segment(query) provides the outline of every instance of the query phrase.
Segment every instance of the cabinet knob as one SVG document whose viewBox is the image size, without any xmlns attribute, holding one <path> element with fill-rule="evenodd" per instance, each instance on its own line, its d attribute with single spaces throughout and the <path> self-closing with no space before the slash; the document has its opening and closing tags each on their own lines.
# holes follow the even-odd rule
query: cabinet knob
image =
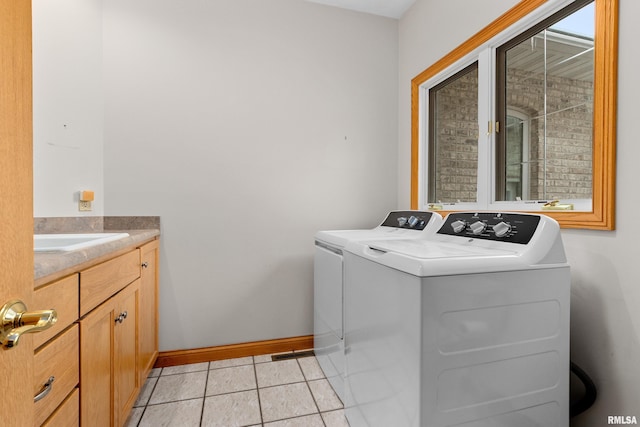
<svg viewBox="0 0 640 427">
<path fill-rule="evenodd" d="M 121 313 L 120 313 L 118 317 L 115 318 L 115 322 L 118 323 L 122 323 L 127 317 L 128 313 L 129 312 L 125 311 Z"/>
<path fill-rule="evenodd" d="M 149 265 L 148 262 L 147 263 L 146 261 L 142 263 L 141 266 L 143 268 L 148 268 Z"/>
<path fill-rule="evenodd" d="M 22 334 L 39 332 L 47 329 L 55 324 L 57 320 L 57 312 L 53 309 L 28 312 L 25 304 L 19 300 L 12 300 L 4 305 L 0 310 L 0 340 L 5 347 L 10 348 L 17 346 L 20 338 Z"/>
</svg>

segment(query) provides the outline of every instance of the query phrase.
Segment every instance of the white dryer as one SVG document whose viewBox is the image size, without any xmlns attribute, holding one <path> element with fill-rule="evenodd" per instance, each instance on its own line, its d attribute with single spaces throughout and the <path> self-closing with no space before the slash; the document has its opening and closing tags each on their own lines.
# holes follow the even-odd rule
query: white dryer
<svg viewBox="0 0 640 427">
<path fill-rule="evenodd" d="M 345 402 L 346 416 L 351 426 L 496 427 L 567 427 L 569 422 L 569 321 L 570 275 L 557 222 L 545 216 L 507 213 L 451 213 L 441 229 L 427 240 L 391 240 L 348 243 L 345 248 L 345 351 L 346 355 Z"/>
<path fill-rule="evenodd" d="M 434 234 L 442 223 L 442 217 L 436 213 L 419 211 L 391 211 L 381 224 L 373 229 L 319 231 L 315 237 L 314 278 L 314 348 L 317 359 L 326 376 L 339 397 L 344 401 L 344 370 L 343 315 L 343 248 L 350 240 L 385 239 L 415 239 L 428 234 Z"/>
</svg>

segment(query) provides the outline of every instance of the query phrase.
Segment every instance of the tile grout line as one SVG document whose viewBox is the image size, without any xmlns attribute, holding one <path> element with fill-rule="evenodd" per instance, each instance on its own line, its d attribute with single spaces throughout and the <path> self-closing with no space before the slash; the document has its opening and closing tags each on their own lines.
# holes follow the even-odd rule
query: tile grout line
<svg viewBox="0 0 640 427">
<path fill-rule="evenodd" d="M 160 406 L 173 403 L 185 402 L 197 400 L 202 399 L 202 397 L 191 397 L 189 398 L 179 399 L 167 401 L 156 403 L 146 405 L 145 408 L 149 406 Z M 230 393 L 224 393 L 227 394 L 232 394 Z M 220 394 L 223 395 L 225 394 Z"/>
<path fill-rule="evenodd" d="M 206 393 L 208 385 L 208 381 L 210 372 L 210 366 L 211 362 L 207 362 L 207 368 L 204 387 L 202 402 L 202 406 L 201 410 L 200 419 L 199 425 L 202 426 L 204 414 L 206 399 L 207 396 Z"/>
<path fill-rule="evenodd" d="M 299 359 L 296 359 L 298 365 L 300 370 L 301 370 L 304 380 L 305 378 L 305 383 L 309 392 L 310 393 L 317 410 L 317 413 L 323 425 L 326 427 L 326 424 L 323 417 L 318 404 L 315 396 L 313 392 L 310 387 L 309 382 L 303 368 L 299 361 Z"/>
<path fill-rule="evenodd" d="M 204 422 L 204 417 L 205 405 L 207 397 L 207 387 L 209 378 L 212 370 L 217 369 L 231 368 L 243 366 L 252 366 L 254 374 L 255 388 L 258 400 L 258 408 L 260 415 L 259 425 L 264 427 L 265 423 L 262 410 L 262 404 L 257 374 L 257 363 L 255 357 L 251 355 L 251 362 L 243 365 L 226 366 L 218 368 L 213 368 L 210 361 L 207 365 L 200 417 L 200 427 Z M 308 375 L 300 362 L 300 358 L 296 358 L 296 363 L 303 377 L 303 381 L 295 381 L 290 383 L 269 385 L 261 388 L 271 388 L 294 384 L 299 384 L 304 382 L 313 400 L 316 410 L 315 414 L 319 415 L 323 426 L 327 427 L 328 425 L 323 416 L 316 397 L 313 392 L 310 386 L 311 381 L 326 379 L 326 377 L 318 378 L 313 378 L 315 374 L 313 370 Z M 150 404 L 151 399 L 158 386 L 159 381 L 162 376 L 168 376 L 199 372 L 203 371 L 183 372 L 172 374 L 165 374 L 162 367 L 152 388 L 146 401 L 144 406 L 141 406 L 142 412 L 136 426 L 140 427 L 143 418 L 149 406 L 163 405 L 168 403 L 185 401 L 198 399 L 197 398 L 181 399 L 169 402 L 160 402 L 156 404 Z M 315 413 L 294 416 L 273 421 L 293 420 L 313 415 Z M 242 391 L 249 391 L 253 389 L 249 389 L 217 394 L 220 395 L 231 394 Z M 324 412 L 330 412 L 339 410 L 339 408 Z"/>
<path fill-rule="evenodd" d="M 264 426 L 264 422 L 262 410 L 262 405 L 260 395 L 258 380 L 257 375 L 257 371 L 256 367 L 255 356 L 251 356 L 252 358 L 252 363 L 255 381 L 256 387 L 256 393 L 258 401 L 258 406 L 260 417 L 260 426 Z"/>
<path fill-rule="evenodd" d="M 146 401 L 139 419 L 137 423 L 136 422 L 136 427 L 140 426 L 141 423 L 150 401 L 159 381 L 163 368 L 160 368 L 160 371 L 154 384 L 147 400 Z M 149 377 L 147 377 L 146 381 Z"/>
</svg>

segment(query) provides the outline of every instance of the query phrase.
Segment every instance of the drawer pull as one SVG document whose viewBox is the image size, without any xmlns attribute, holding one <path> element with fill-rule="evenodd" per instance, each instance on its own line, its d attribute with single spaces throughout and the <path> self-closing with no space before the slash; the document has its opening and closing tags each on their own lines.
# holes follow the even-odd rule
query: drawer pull
<svg viewBox="0 0 640 427">
<path fill-rule="evenodd" d="M 48 380 L 44 385 L 39 393 L 35 396 L 34 397 L 34 402 L 37 402 L 47 396 L 52 389 L 55 378 L 54 376 L 50 376 Z"/>
</svg>

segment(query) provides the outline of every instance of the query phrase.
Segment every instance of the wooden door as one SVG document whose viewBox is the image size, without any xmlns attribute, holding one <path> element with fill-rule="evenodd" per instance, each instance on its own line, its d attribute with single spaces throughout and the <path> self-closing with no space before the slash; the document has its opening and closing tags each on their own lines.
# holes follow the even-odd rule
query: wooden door
<svg viewBox="0 0 640 427">
<path fill-rule="evenodd" d="M 21 299 L 30 310 L 42 309 L 33 306 L 33 244 L 32 111 L 31 0 L 0 0 L 0 307 L 11 299 Z M 0 349 L 0 395 L 2 399 L 2 425 L 13 426 L 33 426 L 34 414 L 33 393 L 31 385 L 33 376 L 33 345 L 31 335 L 25 335 L 13 349 Z"/>
</svg>

